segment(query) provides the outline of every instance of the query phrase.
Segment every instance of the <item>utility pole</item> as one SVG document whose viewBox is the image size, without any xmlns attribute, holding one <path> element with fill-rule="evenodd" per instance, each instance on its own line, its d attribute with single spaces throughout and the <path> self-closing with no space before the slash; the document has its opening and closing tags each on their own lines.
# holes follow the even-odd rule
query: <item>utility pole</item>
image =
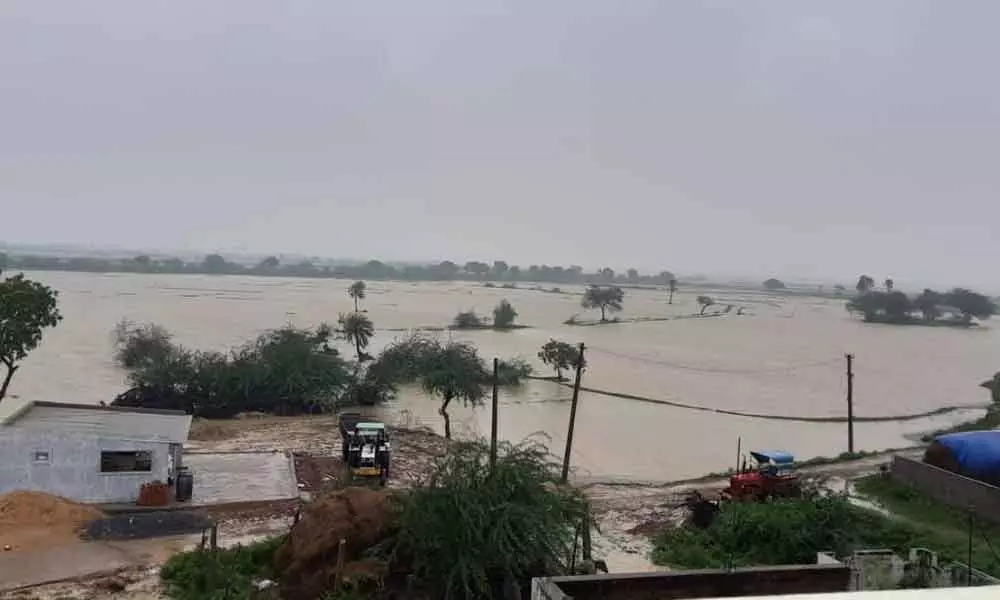
<svg viewBox="0 0 1000 600">
<path fill-rule="evenodd" d="M 495 469 L 497 458 L 498 430 L 498 396 L 499 374 L 499 362 L 498 358 L 494 358 L 493 363 L 492 402 L 491 429 L 490 464 L 490 474 L 492 475 Z"/>
<path fill-rule="evenodd" d="M 853 382 L 854 378 L 853 367 L 853 363 L 854 355 L 849 353 L 845 355 L 847 368 L 847 398 L 848 420 L 848 453 L 854 453 L 854 425 L 853 402 Z"/>
<path fill-rule="evenodd" d="M 571 451 L 575 426 L 575 422 L 581 381 L 582 372 L 584 367 L 584 353 L 585 347 L 583 343 L 579 343 L 579 348 L 576 367 L 576 373 L 571 404 L 571 410 L 564 457 L 562 468 L 561 480 L 564 484 L 568 481 L 568 477 Z"/>
<path fill-rule="evenodd" d="M 974 507 L 970 504 L 968 511 L 968 525 L 967 568 L 967 573 L 966 584 L 968 588 L 972 586 L 973 539 L 974 527 L 974 515 L 975 517 Z"/>
</svg>

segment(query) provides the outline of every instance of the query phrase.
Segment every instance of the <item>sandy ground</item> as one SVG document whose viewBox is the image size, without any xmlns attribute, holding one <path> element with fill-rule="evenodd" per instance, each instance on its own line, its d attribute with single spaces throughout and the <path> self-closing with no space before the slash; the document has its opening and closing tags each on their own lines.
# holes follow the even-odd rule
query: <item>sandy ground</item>
<svg viewBox="0 0 1000 600">
<path fill-rule="evenodd" d="M 611 572 L 639 572 L 659 569 L 648 560 L 652 547 L 650 537 L 663 528 L 683 521 L 686 513 L 682 506 L 683 499 L 690 490 L 719 491 L 728 483 L 725 477 L 680 482 L 576 481 L 590 499 L 595 523 L 592 540 L 594 558 L 605 560 Z M 324 481 L 339 486 L 334 475 L 324 475 L 319 466 L 340 455 L 340 439 L 333 416 L 306 418 L 249 417 L 225 422 L 195 422 L 188 449 L 193 452 L 275 452 L 278 457 L 285 452 L 322 459 L 313 462 L 309 485 L 299 487 L 310 492 Z M 106 574 L 70 582 L 35 587 L 12 594 L 0 592 L 0 598 L 39 599 L 73 598 L 83 600 L 102 598 L 122 598 L 149 600 L 164 598 L 158 582 L 158 567 L 171 553 L 194 548 L 201 537 L 192 536 L 180 539 L 146 540 L 142 557 L 110 576 Z M 428 471 L 432 460 L 444 450 L 444 440 L 429 431 L 394 429 L 391 434 L 394 448 L 391 487 L 405 488 L 420 480 Z M 291 523 L 288 516 L 248 515 L 220 515 L 220 544 L 227 545 L 250 542 L 287 531 Z M 891 459 L 890 453 L 853 462 L 802 468 L 801 474 L 822 479 L 825 486 L 839 491 L 850 490 L 851 479 L 876 472 Z M 903 453 L 919 456 L 920 449 Z"/>
</svg>

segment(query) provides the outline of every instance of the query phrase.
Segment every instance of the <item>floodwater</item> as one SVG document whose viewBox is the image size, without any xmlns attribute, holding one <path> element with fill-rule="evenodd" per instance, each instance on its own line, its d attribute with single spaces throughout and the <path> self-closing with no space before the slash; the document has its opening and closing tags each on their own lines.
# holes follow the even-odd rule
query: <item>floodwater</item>
<svg viewBox="0 0 1000 600">
<path fill-rule="evenodd" d="M 364 305 L 378 330 L 373 351 L 405 332 L 384 330 L 446 325 L 457 311 L 471 309 L 486 315 L 504 297 L 520 312 L 519 322 L 533 327 L 511 332 L 439 333 L 476 343 L 484 358 L 521 356 L 534 362 L 541 374 L 548 374 L 535 355 L 549 337 L 588 345 L 584 386 L 701 406 L 757 413 L 803 416 L 846 415 L 845 352 L 855 353 L 855 416 L 914 414 L 939 407 L 985 403 L 989 396 L 978 385 L 1000 368 L 1000 331 L 987 327 L 977 330 L 869 325 L 850 318 L 841 301 L 812 298 L 781 298 L 753 292 L 710 291 L 720 303 L 746 307 L 746 314 L 721 317 L 583 327 L 562 324 L 569 316 L 580 313 L 578 289 L 564 286 L 565 294 L 483 287 L 474 283 L 371 282 Z M 335 320 L 339 312 L 353 308 L 346 292 L 349 281 L 273 278 L 35 272 L 28 275 L 59 290 L 64 321 L 49 333 L 15 378 L 10 391 L 20 399 L 94 403 L 110 400 L 124 388 L 122 374 L 111 361 L 111 330 L 120 319 L 163 324 L 182 344 L 204 349 L 225 349 L 288 321 L 302 327 Z M 727 416 L 583 392 L 580 399 L 572 462 L 582 477 L 672 480 L 724 469 L 735 464 L 738 437 L 744 448 L 788 449 L 800 457 L 835 455 L 847 449 L 846 425 L 839 423 L 808 423 Z M 571 390 L 549 382 L 534 381 L 513 392 L 503 391 L 499 420 L 500 437 L 516 442 L 538 431 L 549 435 L 552 451 L 562 456 Z M 856 449 L 872 450 L 909 445 L 907 437 L 974 416 L 974 410 L 909 421 L 856 424 Z M 663 292 L 627 290 L 622 317 L 683 315 L 697 312 L 694 297 L 703 291 L 681 289 L 670 306 Z M 387 419 L 441 427 L 436 400 L 408 388 L 386 414 Z M 465 435 L 489 433 L 489 408 L 453 408 L 456 428 Z"/>
</svg>

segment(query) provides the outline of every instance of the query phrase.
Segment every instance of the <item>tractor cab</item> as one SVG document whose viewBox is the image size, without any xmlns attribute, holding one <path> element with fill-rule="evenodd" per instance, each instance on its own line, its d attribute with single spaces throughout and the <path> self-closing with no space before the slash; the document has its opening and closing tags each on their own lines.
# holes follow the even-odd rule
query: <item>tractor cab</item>
<svg viewBox="0 0 1000 600">
<path fill-rule="evenodd" d="M 343 444 L 344 457 L 350 476 L 371 477 L 379 477 L 380 481 L 384 486 L 389 476 L 391 447 L 385 425 L 379 422 L 355 420 L 353 415 L 341 415 L 341 429 Z"/>
<path fill-rule="evenodd" d="M 755 464 L 749 468 L 744 464 L 738 473 L 730 477 L 730 485 L 723 493 L 723 497 L 728 499 L 761 501 L 773 497 L 794 497 L 800 494 L 798 477 L 794 469 L 794 456 L 786 451 L 752 451 L 750 454 Z"/>
</svg>

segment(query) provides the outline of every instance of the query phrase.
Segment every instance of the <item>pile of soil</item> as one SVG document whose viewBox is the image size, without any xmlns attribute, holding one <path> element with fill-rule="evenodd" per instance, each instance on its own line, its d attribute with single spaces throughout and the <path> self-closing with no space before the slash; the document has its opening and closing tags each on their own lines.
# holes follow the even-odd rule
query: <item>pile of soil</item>
<svg viewBox="0 0 1000 600">
<path fill-rule="evenodd" d="M 276 554 L 275 567 L 282 584 L 281 597 L 293 600 L 319 598 L 329 587 L 334 578 L 340 539 L 346 540 L 344 561 L 345 567 L 344 577 L 349 580 L 353 574 L 370 578 L 379 576 L 382 567 L 369 560 L 358 560 L 364 552 L 384 539 L 391 533 L 393 524 L 393 509 L 390 497 L 386 492 L 365 488 L 352 487 L 321 496 L 308 505 L 300 520 L 293 528 Z"/>
<path fill-rule="evenodd" d="M 79 531 L 84 524 L 104 516 L 97 508 L 60 497 L 40 492 L 26 491 L 16 491 L 0 496 L 0 548 L 23 549 L 33 546 L 52 545 L 77 539 Z"/>
</svg>

